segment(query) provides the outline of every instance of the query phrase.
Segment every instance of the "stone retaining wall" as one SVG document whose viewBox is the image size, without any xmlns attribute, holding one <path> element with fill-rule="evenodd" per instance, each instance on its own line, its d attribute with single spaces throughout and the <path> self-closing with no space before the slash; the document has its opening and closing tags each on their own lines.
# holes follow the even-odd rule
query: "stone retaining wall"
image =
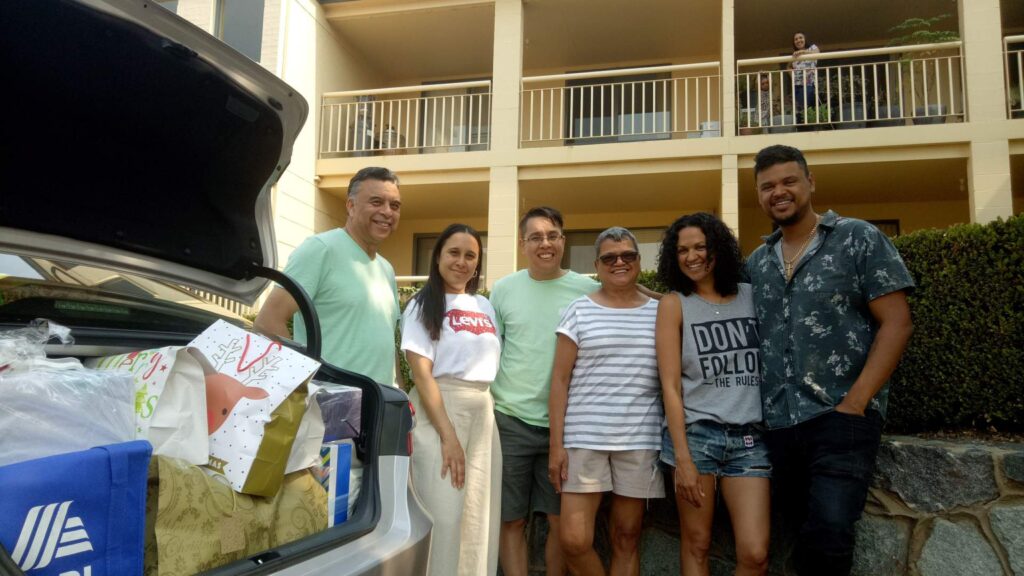
<svg viewBox="0 0 1024 576">
<path fill-rule="evenodd" d="M 929 440 L 900 436 L 886 436 L 880 448 L 875 475 L 864 515 L 857 526 L 857 543 L 853 574 L 860 576 L 1024 576 L 1024 444 L 991 444 Z M 641 575 L 679 575 L 679 534 L 676 508 L 672 496 L 663 500 L 652 500 L 645 518 L 641 568 Z M 726 514 L 720 506 L 713 533 L 711 574 L 715 576 L 732 575 L 735 566 L 731 531 Z M 795 574 L 786 566 L 794 537 L 774 525 L 769 574 L 779 576 Z M 540 516 L 529 526 L 531 576 L 544 574 L 543 543 L 547 533 L 546 522 Z M 607 506 L 603 506 L 596 536 L 598 550 L 607 560 Z"/>
</svg>

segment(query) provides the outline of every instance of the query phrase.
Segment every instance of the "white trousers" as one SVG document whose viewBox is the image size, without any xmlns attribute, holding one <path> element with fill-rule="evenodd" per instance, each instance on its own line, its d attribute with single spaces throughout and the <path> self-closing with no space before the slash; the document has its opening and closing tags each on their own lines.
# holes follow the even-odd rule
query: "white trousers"
<svg viewBox="0 0 1024 576">
<path fill-rule="evenodd" d="M 450 474 L 441 479 L 442 460 L 440 438 L 422 406 L 417 390 L 413 389 L 410 398 L 416 410 L 416 425 L 413 432 L 412 477 L 414 490 L 434 522 L 432 533 L 428 574 L 435 576 L 471 576 L 494 575 L 497 569 L 500 519 L 501 451 L 489 384 L 468 382 L 451 379 L 439 379 L 438 383 L 446 411 L 465 454 L 465 483 L 462 489 L 453 489 Z"/>
</svg>

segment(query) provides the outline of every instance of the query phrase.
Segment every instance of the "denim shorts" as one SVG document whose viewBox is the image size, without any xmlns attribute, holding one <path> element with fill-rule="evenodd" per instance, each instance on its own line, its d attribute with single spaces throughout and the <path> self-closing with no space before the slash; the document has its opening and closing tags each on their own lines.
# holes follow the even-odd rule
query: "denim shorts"
<svg viewBox="0 0 1024 576">
<path fill-rule="evenodd" d="M 745 477 L 770 478 L 772 470 L 768 449 L 760 429 L 752 424 L 738 425 L 703 420 L 690 423 L 686 426 L 686 436 L 692 459 L 699 473 L 703 475 L 712 475 L 720 477 Z M 663 435 L 661 461 L 671 466 L 675 466 L 675 453 L 670 435 L 666 429 Z"/>
</svg>

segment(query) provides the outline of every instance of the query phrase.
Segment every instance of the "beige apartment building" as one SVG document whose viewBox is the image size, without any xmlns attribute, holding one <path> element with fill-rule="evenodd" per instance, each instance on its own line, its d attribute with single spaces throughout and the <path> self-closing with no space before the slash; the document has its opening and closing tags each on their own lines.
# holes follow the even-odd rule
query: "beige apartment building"
<svg viewBox="0 0 1024 576">
<path fill-rule="evenodd" d="M 593 238 L 603 228 L 619 224 L 635 231 L 643 244 L 644 268 L 654 267 L 661 230 L 680 214 L 705 210 L 721 216 L 737 233 L 746 254 L 772 229 L 754 201 L 753 156 L 764 146 L 780 142 L 804 149 L 817 181 L 816 207 L 873 221 L 889 234 L 1007 217 L 1024 209 L 1024 59 L 1024 4 L 1018 0 L 772 0 L 260 0 L 183 0 L 160 3 L 240 48 L 303 93 L 312 108 L 289 168 L 275 189 L 275 226 L 281 263 L 306 236 L 344 224 L 347 180 L 364 165 L 386 165 L 401 174 L 403 205 L 400 229 L 382 248 L 400 276 L 425 275 L 433 239 L 449 222 L 465 222 L 485 233 L 487 284 L 521 267 L 515 226 L 527 208 L 545 203 L 564 211 L 568 240 L 565 265 L 584 272 L 593 271 Z M 792 73 L 792 34 L 799 31 L 820 48 L 811 80 Z M 916 18 L 930 25 L 923 34 L 895 27 Z M 813 81 L 806 108 L 798 109 L 793 95 Z"/>
</svg>

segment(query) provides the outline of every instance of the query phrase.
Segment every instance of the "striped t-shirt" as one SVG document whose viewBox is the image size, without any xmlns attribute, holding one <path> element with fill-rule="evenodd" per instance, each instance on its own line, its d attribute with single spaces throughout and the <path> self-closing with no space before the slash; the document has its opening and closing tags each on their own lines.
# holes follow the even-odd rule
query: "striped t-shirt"
<svg viewBox="0 0 1024 576">
<path fill-rule="evenodd" d="M 663 408 L 655 347 L 655 324 L 658 303 L 652 299 L 640 307 L 623 309 L 601 306 L 585 296 L 572 302 L 563 315 L 556 332 L 566 335 L 577 344 L 578 352 L 569 387 L 563 442 L 565 447 L 612 451 L 642 449 L 660 449 L 663 420 Z"/>
</svg>

